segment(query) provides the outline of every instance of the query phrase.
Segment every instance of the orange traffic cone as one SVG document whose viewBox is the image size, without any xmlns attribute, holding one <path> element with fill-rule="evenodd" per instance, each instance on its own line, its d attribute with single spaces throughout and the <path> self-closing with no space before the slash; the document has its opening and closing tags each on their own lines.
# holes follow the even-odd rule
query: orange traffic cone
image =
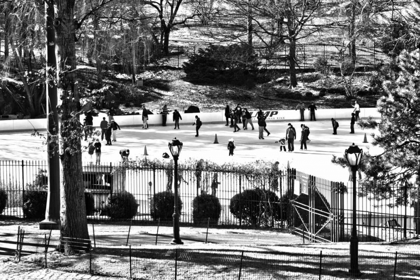
<svg viewBox="0 0 420 280">
<path fill-rule="evenodd" d="M 217 136 L 217 134 L 215 134 L 215 137 L 214 144 L 219 144 Z"/>
<path fill-rule="evenodd" d="M 366 134 L 365 132 L 364 139 L 363 143 L 368 143 Z"/>
<path fill-rule="evenodd" d="M 148 156 L 147 149 L 145 145 L 144 150 L 144 156 Z"/>
</svg>

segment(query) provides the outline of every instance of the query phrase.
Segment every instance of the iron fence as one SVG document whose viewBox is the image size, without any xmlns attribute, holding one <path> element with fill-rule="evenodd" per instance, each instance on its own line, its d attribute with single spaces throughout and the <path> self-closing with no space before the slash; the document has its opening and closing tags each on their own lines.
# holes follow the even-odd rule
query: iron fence
<svg viewBox="0 0 420 280">
<path fill-rule="evenodd" d="M 180 219 L 183 224 L 204 226 L 193 219 L 193 200 L 202 193 L 212 194 L 217 197 L 221 205 L 221 213 L 218 221 L 212 221 L 208 226 L 213 227 L 233 226 L 237 227 L 288 228 L 309 241 L 336 242 L 349 240 L 352 224 L 352 183 L 334 182 L 291 169 L 269 171 L 261 174 L 251 173 L 238 167 L 208 168 L 181 164 L 179 168 L 178 183 L 180 198 L 183 204 Z M 98 165 L 88 164 L 83 167 L 83 182 L 86 192 L 92 194 L 94 203 L 93 212 L 88 214 L 88 218 L 92 220 L 106 221 L 111 219 L 106 212 L 109 200 L 113 195 L 122 191 L 127 191 L 133 195 L 138 205 L 137 213 L 132 219 L 137 221 L 158 223 L 151 215 L 152 199 L 159 193 L 167 191 L 171 192 L 174 186 L 172 165 L 140 164 L 109 164 Z M 360 241 L 389 241 L 409 238 L 419 234 L 418 217 L 415 217 L 414 208 L 409 205 L 401 206 L 394 205 L 395 197 L 378 200 L 358 192 L 357 201 L 357 228 Z M 46 192 L 47 181 L 46 162 L 38 161 L 0 161 L 0 188 L 4 189 L 8 195 L 7 206 L 1 215 L 22 218 L 26 217 L 23 211 L 25 191 L 37 189 Z M 258 189 L 263 190 L 270 190 L 273 195 L 269 200 L 253 196 L 245 196 L 246 191 Z M 231 207 L 232 197 L 239 200 L 239 213 L 232 214 Z"/>
</svg>

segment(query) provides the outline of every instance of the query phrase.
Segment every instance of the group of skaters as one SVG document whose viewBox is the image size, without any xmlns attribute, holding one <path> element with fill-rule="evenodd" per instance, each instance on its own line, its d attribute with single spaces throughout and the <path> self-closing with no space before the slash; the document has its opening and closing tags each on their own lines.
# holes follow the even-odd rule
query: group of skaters
<svg viewBox="0 0 420 280">
<path fill-rule="evenodd" d="M 234 133 L 240 130 L 238 124 L 242 124 L 242 129 L 247 130 L 249 123 L 254 131 L 254 127 L 252 121 L 252 116 L 246 108 L 242 109 L 239 104 L 232 110 L 229 105 L 226 105 L 225 112 L 225 116 L 226 122 L 225 126 L 229 126 L 229 118 L 230 120 L 230 127 L 234 127 Z M 280 151 L 294 152 L 294 142 L 297 138 L 297 134 L 296 130 L 292 124 L 288 122 L 288 126 L 284 137 L 282 137 L 274 143 L 279 143 L 280 147 Z M 271 134 L 267 129 L 266 119 L 268 115 L 264 113 L 260 108 L 257 114 L 257 118 L 259 129 L 259 139 L 264 140 L 263 132 L 267 132 L 267 137 Z M 315 112 L 317 109 L 316 105 L 313 103 L 307 107 L 301 101 L 295 109 L 300 111 L 300 121 L 305 121 L 304 112 L 307 108 L 310 112 L 310 121 L 316 121 L 316 117 Z M 304 124 L 301 124 L 300 141 L 300 150 L 307 150 L 307 143 L 310 142 L 309 136 L 310 134 L 310 128 Z M 351 113 L 350 126 L 350 134 L 354 134 L 354 126 L 357 120 L 359 120 L 360 106 L 356 101 L 352 105 L 355 110 Z M 229 156 L 233 156 L 234 149 L 236 148 L 233 137 L 228 142 L 227 148 L 229 151 Z M 340 124 L 333 118 L 331 118 L 333 131 L 332 135 L 337 135 L 337 130 Z M 287 149 L 285 148 L 287 143 Z"/>
<path fill-rule="evenodd" d="M 99 166 L 101 160 L 102 146 L 98 135 L 95 135 L 98 137 L 94 137 L 93 128 L 93 118 L 92 113 L 93 112 L 89 111 L 85 113 L 84 125 L 85 133 L 85 141 L 88 141 L 88 138 L 91 138 L 87 146 L 87 150 L 92 163 L 93 161 L 93 156 L 95 153 L 96 162 Z M 106 145 L 112 145 L 112 142 L 117 142 L 117 131 L 121 129 L 117 122 L 113 119 L 114 113 L 113 109 L 112 107 L 108 113 L 108 122 L 104 116 L 100 124 L 101 133 L 101 141 L 106 141 Z"/>
</svg>

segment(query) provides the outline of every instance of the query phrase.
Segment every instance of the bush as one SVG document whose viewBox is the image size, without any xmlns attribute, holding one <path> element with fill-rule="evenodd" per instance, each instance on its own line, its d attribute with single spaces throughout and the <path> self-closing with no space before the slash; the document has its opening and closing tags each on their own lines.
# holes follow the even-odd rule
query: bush
<svg viewBox="0 0 420 280">
<path fill-rule="evenodd" d="M 281 211 L 280 206 L 280 201 L 278 197 L 274 192 L 268 190 L 254 189 L 246 190 L 243 192 L 232 197 L 230 203 L 230 211 L 234 216 L 248 225 L 253 225 L 251 226 L 257 227 L 261 225 L 261 221 L 260 216 L 264 213 L 271 213 L 271 218 L 274 220 L 280 220 Z"/>
<path fill-rule="evenodd" d="M 341 72 L 344 76 L 348 76 L 352 74 L 355 70 L 355 65 L 352 61 L 351 58 L 345 58 L 340 65 L 340 68 Z"/>
<path fill-rule="evenodd" d="M 316 71 L 321 73 L 325 75 L 328 74 L 329 68 L 328 64 L 328 60 L 324 57 L 318 57 L 315 61 L 313 65 L 315 70 Z"/>
<path fill-rule="evenodd" d="M 187 79 L 194 82 L 203 83 L 231 84 L 245 86 L 248 88 L 255 86 L 255 80 L 263 80 L 262 77 L 257 74 L 258 70 L 259 62 L 252 48 L 245 44 L 235 44 L 227 46 L 220 46 L 212 45 L 204 49 L 199 49 L 197 53 L 189 57 L 189 61 L 183 64 L 183 68 L 186 74 Z"/>
<path fill-rule="evenodd" d="M 133 195 L 128 192 L 124 191 L 122 192 L 113 194 L 108 200 L 109 204 L 107 208 L 107 213 L 111 219 L 130 219 L 134 217 L 137 212 L 138 205 Z"/>
<path fill-rule="evenodd" d="M 8 198 L 8 196 L 5 190 L 4 189 L 0 189 L 0 213 L 1 215 L 4 210 L 6 206 Z"/>
<path fill-rule="evenodd" d="M 169 191 L 164 191 L 166 192 L 162 192 L 155 194 L 151 201 L 150 207 L 151 211 L 151 217 L 152 217 L 155 222 L 159 219 L 162 221 L 168 221 L 172 220 L 172 216 L 174 212 L 174 193 Z M 178 197 L 178 205 L 179 213 L 181 213 L 183 203 L 182 202 L 179 196 Z"/>
<path fill-rule="evenodd" d="M 314 96 L 313 93 L 308 91 L 308 92 L 305 93 L 305 97 L 310 98 L 312 98 Z"/>
<path fill-rule="evenodd" d="M 194 198 L 193 203 L 193 218 L 194 224 L 207 224 L 208 218 L 210 218 L 210 224 L 215 224 L 216 226 L 220 217 L 221 209 L 221 205 L 217 197 L 209 194 L 202 194 Z"/>
<path fill-rule="evenodd" d="M 47 193 L 46 191 L 36 190 L 29 190 L 24 192 L 23 197 L 23 212 L 25 217 L 29 219 L 41 219 L 45 217 L 46 204 L 47 200 Z"/>
<path fill-rule="evenodd" d="M 94 198 L 92 194 L 87 192 L 85 192 L 85 199 L 86 211 L 86 215 L 93 215 L 94 213 Z"/>
</svg>

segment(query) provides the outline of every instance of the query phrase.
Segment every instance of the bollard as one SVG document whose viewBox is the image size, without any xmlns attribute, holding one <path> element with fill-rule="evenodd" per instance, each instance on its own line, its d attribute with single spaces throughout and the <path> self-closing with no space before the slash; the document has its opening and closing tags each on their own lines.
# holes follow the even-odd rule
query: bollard
<svg viewBox="0 0 420 280">
<path fill-rule="evenodd" d="M 89 271 L 90 275 L 93 275 L 92 266 L 92 250 L 89 250 Z"/>
<path fill-rule="evenodd" d="M 178 249 L 175 249 L 175 280 L 177 279 L 177 268 L 178 254 Z"/>
<path fill-rule="evenodd" d="M 48 247 L 46 233 L 44 236 L 45 250 L 44 255 L 45 253 L 45 268 L 47 268 L 47 257 Z"/>
</svg>

